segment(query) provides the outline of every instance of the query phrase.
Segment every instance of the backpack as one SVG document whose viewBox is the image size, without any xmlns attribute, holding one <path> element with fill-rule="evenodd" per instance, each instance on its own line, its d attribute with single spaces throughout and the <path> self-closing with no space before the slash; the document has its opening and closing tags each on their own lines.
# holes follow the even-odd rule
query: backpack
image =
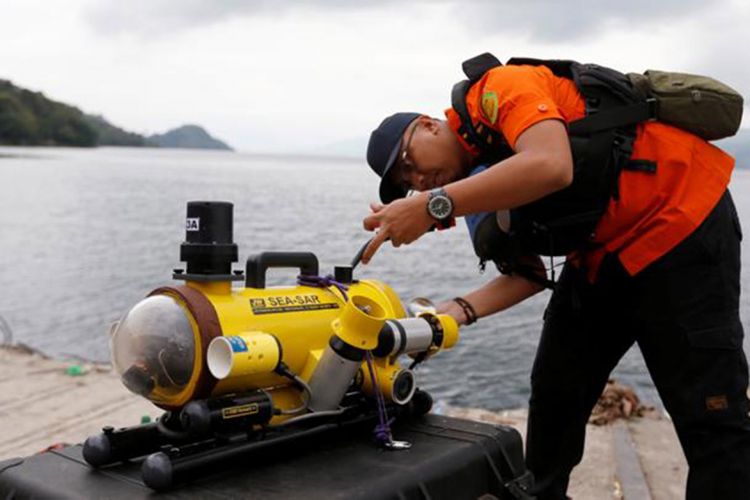
<svg viewBox="0 0 750 500">
<path fill-rule="evenodd" d="M 656 110 L 656 119 L 692 133 L 706 140 L 715 140 L 736 135 L 740 125 L 743 111 L 743 97 L 736 91 L 722 82 L 709 77 L 683 73 L 648 70 L 644 74 L 628 73 L 627 75 L 636 91 L 645 99 L 655 99 L 657 103 Z"/>
<path fill-rule="evenodd" d="M 541 255 L 566 255 L 576 249 L 584 248 L 610 197 L 618 198 L 617 178 L 621 169 L 631 169 L 654 173 L 657 166 L 649 162 L 630 159 L 636 124 L 656 119 L 710 140 L 734 135 L 738 129 L 742 113 L 742 97 L 729 87 L 711 78 L 650 70 L 643 75 L 621 73 L 593 64 L 584 65 L 571 61 L 513 58 L 507 64 L 547 66 L 556 76 L 572 79 L 586 102 L 587 116 L 568 125 L 575 172 L 573 185 L 530 204 L 510 211 L 510 232 L 500 229 L 494 213 L 475 214 L 466 218 L 475 252 L 479 256 L 482 269 L 486 260 L 493 260 L 501 272 L 521 274 L 538 279 L 518 262 L 520 255 L 529 252 Z M 452 106 L 462 120 L 458 131 L 465 141 L 479 148 L 480 155 L 476 164 L 483 165 L 472 172 L 474 174 L 513 154 L 501 134 L 487 127 L 475 126 L 469 116 L 466 105 L 466 92 L 489 70 L 502 64 L 493 55 L 486 53 L 464 62 L 463 68 L 468 79 L 455 84 L 452 94 Z M 543 279 L 545 286 L 551 287 L 552 282 Z"/>
<path fill-rule="evenodd" d="M 631 161 L 632 147 L 636 134 L 635 124 L 655 117 L 654 100 L 644 101 L 634 92 L 627 76 L 614 70 L 591 64 L 580 64 L 572 61 L 556 60 L 512 59 L 509 64 L 546 66 L 556 75 L 573 81 L 586 102 L 587 117 L 567 124 L 574 164 L 573 182 L 570 186 L 528 204 L 511 210 L 510 235 L 524 253 L 554 256 L 566 255 L 590 243 L 593 231 L 612 197 L 617 198 L 617 180 L 621 169 L 632 169 L 653 173 L 657 166 L 651 162 Z M 452 106 L 460 118 L 458 132 L 466 142 L 476 147 L 479 152 L 474 165 L 492 165 L 514 154 L 500 132 L 473 120 L 468 111 L 466 97 L 471 86 L 482 78 L 485 72 L 502 64 L 492 54 L 484 54 L 464 62 L 463 67 L 468 79 L 457 83 L 452 90 Z"/>
</svg>

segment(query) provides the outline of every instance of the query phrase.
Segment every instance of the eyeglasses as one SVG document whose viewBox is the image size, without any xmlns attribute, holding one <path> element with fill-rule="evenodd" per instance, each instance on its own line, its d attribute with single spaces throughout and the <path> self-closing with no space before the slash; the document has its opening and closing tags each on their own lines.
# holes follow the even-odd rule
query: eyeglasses
<svg viewBox="0 0 750 500">
<path fill-rule="evenodd" d="M 409 192 L 413 190 L 411 185 L 408 179 L 411 174 L 416 168 L 416 166 L 409 156 L 408 151 L 416 130 L 419 124 L 415 121 L 405 143 L 398 156 L 399 159 L 395 166 L 394 173 L 393 171 L 394 182 L 406 191 Z"/>
<path fill-rule="evenodd" d="M 400 154 L 400 163 L 405 167 L 412 169 L 414 168 L 414 164 L 409 157 L 408 151 L 418 125 L 416 121 L 409 134 L 406 142 Z"/>
</svg>

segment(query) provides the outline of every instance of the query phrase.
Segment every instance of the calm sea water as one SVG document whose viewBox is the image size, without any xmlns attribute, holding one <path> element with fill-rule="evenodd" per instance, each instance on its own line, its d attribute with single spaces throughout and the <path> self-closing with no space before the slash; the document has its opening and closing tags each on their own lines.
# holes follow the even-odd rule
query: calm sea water
<svg viewBox="0 0 750 500">
<path fill-rule="evenodd" d="M 171 282 L 171 270 L 179 266 L 179 246 L 184 238 L 185 205 L 188 200 L 222 200 L 234 203 L 235 241 L 239 246 L 241 263 L 251 253 L 270 250 L 314 251 L 321 263 L 321 273 L 328 273 L 335 264 L 348 263 L 369 235 L 360 228 L 369 201 L 376 198 L 377 180 L 361 160 L 256 156 L 218 152 L 106 148 L 89 150 L 24 148 L 0 148 L 0 314 L 10 326 L 15 339 L 53 356 L 71 356 L 108 361 L 107 327 L 153 288 Z M 443 353 L 418 369 L 420 384 L 446 403 L 495 409 L 526 406 L 529 393 L 529 376 L 541 327 L 541 316 L 548 297 L 547 291 L 510 310 L 463 329 L 460 342 L 452 351 Z M 455 230 L 427 235 L 409 247 L 383 247 L 370 265 L 358 268 L 358 278 L 379 278 L 390 284 L 404 300 L 423 295 L 438 301 L 462 294 L 494 277 L 492 270 L 480 275 L 463 222 Z M 638 349 L 631 349 L 614 373 L 617 378 L 636 387 L 640 396 L 651 404 L 659 403 Z M 750 171 L 736 171 L 732 185 L 740 216 L 750 220 Z M 269 285 L 293 284 L 296 272 L 275 270 L 269 274 Z M 748 327 L 748 272 L 743 270 L 743 323 Z M 750 263 L 747 245 L 743 249 L 743 262 Z"/>
</svg>

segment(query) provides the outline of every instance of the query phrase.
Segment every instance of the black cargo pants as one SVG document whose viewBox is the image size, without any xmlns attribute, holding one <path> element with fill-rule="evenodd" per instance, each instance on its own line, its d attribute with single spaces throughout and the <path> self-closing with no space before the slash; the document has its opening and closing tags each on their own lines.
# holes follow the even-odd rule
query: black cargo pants
<svg viewBox="0 0 750 500">
<path fill-rule="evenodd" d="M 527 445 L 527 465 L 535 476 L 538 499 L 564 499 L 571 470 L 582 458 L 586 422 L 614 367 L 633 343 L 637 342 L 658 392 L 673 421 L 689 466 L 687 499 L 750 499 L 750 406 L 748 400 L 748 367 L 742 345 L 743 331 L 739 316 L 741 230 L 735 209 L 728 191 L 704 222 L 681 244 L 636 276 L 630 277 L 613 254 L 604 259 L 596 284 L 589 284 L 581 271 L 567 263 L 545 313 L 545 322 L 532 373 Z"/>
</svg>

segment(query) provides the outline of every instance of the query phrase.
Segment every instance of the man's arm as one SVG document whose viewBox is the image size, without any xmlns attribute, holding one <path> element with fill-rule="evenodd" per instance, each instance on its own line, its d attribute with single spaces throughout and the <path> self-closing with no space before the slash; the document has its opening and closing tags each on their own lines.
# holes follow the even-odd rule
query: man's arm
<svg viewBox="0 0 750 500">
<path fill-rule="evenodd" d="M 573 180 L 573 164 L 569 141 L 565 126 L 560 120 L 545 120 L 530 127 L 519 136 L 515 146 L 516 154 L 481 173 L 446 185 L 445 189 L 454 202 L 456 216 L 489 211 L 494 211 L 513 208 L 529 203 L 568 186 Z"/>
<path fill-rule="evenodd" d="M 454 202 L 454 216 L 514 208 L 536 200 L 570 185 L 573 175 L 572 156 L 565 124 L 558 120 L 544 120 L 531 126 L 520 135 L 515 146 L 516 154 L 481 173 L 446 185 L 445 189 Z M 379 230 L 363 254 L 362 261 L 366 265 L 382 243 L 390 238 L 394 246 L 411 243 L 425 233 L 434 222 L 426 211 L 428 193 L 424 192 L 417 195 L 401 199 L 384 206 L 364 219 L 365 230 Z"/>
<path fill-rule="evenodd" d="M 464 296 L 463 298 L 470 303 L 476 312 L 478 317 L 484 317 L 505 310 L 534 295 L 543 289 L 542 286 L 518 275 L 500 275 L 488 283 Z M 465 324 L 467 319 L 463 310 L 455 301 L 446 301 L 437 306 L 437 313 L 448 314 L 454 317 L 459 324 Z"/>
</svg>

